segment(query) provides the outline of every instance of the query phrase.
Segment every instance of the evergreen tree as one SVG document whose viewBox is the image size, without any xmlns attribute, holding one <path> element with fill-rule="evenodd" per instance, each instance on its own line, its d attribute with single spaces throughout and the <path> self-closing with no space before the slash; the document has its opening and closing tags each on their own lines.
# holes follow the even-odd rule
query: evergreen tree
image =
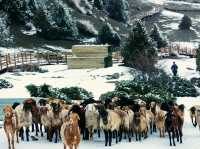
<svg viewBox="0 0 200 149">
<path fill-rule="evenodd" d="M 144 26 L 141 21 L 136 21 L 136 22 L 133 28 L 125 45 L 122 51 L 122 55 L 124 59 L 124 64 L 127 66 L 133 67 L 145 72 L 150 72 L 154 70 L 154 65 L 156 61 L 157 55 L 157 49 L 156 49 L 154 44 L 150 37 L 148 35 Z"/>
<path fill-rule="evenodd" d="M 159 49 L 167 46 L 167 41 L 162 35 L 160 32 L 159 28 L 158 28 L 157 24 L 154 24 L 153 30 L 151 32 L 150 37 L 156 42 L 158 50 Z"/>
<path fill-rule="evenodd" d="M 119 46 L 120 44 L 121 39 L 117 32 L 114 31 L 112 27 L 109 23 L 108 23 L 104 25 L 99 32 L 98 38 L 100 43 L 105 44 L 109 44 L 115 46 Z"/>
<path fill-rule="evenodd" d="M 101 0 L 94 0 L 94 6 L 99 9 L 102 10 L 104 5 L 103 6 L 103 1 Z"/>
<path fill-rule="evenodd" d="M 108 12 L 110 17 L 114 19 L 122 22 L 127 23 L 129 17 L 129 13 L 127 12 L 129 12 L 128 8 L 129 10 L 129 5 L 127 0 L 109 0 L 107 5 L 106 8 L 107 12 Z"/>
<path fill-rule="evenodd" d="M 8 15 L 5 13 L 1 11 L 0 10 L 1 15 L 0 13 L 0 46 L 5 47 L 9 47 L 13 45 L 13 37 L 10 31 L 10 29 L 7 22 L 8 22 Z"/>
<path fill-rule="evenodd" d="M 44 37 L 48 39 L 62 39 L 68 37 L 77 37 L 78 33 L 78 28 L 77 30 L 76 24 L 73 20 L 69 12 L 68 8 L 66 8 L 55 2 L 54 1 L 54 4 L 49 3 L 53 1 L 47 1 L 46 5 L 42 5 L 33 12 L 34 13 L 34 17 L 33 18 L 34 24 L 40 31 L 39 33 Z"/>
<path fill-rule="evenodd" d="M 189 30 L 192 25 L 192 21 L 190 17 L 186 15 L 184 15 L 182 19 L 180 24 L 179 25 L 179 29 L 184 30 Z"/>
<path fill-rule="evenodd" d="M 200 71 L 200 44 L 199 47 L 197 50 L 196 56 L 196 60 L 197 70 Z"/>
</svg>

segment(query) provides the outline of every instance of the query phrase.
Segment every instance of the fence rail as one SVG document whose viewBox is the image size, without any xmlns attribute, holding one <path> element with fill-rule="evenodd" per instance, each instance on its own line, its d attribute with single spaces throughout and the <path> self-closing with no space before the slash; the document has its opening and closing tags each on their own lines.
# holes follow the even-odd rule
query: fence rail
<svg viewBox="0 0 200 149">
<path fill-rule="evenodd" d="M 42 65 L 53 64 L 66 63 L 67 61 L 67 55 L 71 55 L 67 52 L 42 52 L 24 51 L 26 52 L 11 53 L 13 54 L 7 53 L 9 54 L 0 54 L 0 72 L 3 72 L 9 70 L 16 69 L 19 65 L 22 69 L 25 65 L 31 65 L 29 66 L 38 65 Z"/>
</svg>

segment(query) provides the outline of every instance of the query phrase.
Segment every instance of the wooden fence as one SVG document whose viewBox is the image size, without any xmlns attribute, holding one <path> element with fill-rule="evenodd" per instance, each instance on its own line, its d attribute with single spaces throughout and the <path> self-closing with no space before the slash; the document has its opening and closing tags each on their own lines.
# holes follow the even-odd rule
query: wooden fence
<svg viewBox="0 0 200 149">
<path fill-rule="evenodd" d="M 31 66 L 36 65 L 40 66 L 41 65 L 53 64 L 66 63 L 67 61 L 67 55 L 69 55 L 69 53 L 67 52 L 42 52 L 24 51 L 26 52 L 11 53 L 13 54 L 7 53 L 9 54 L 0 54 L 0 72 L 6 71 L 11 69 L 15 69 L 20 66 L 22 69 L 25 65 L 29 65 Z"/>
<path fill-rule="evenodd" d="M 161 53 L 167 53 L 169 54 L 174 52 L 174 51 L 181 55 L 184 55 L 192 57 L 196 57 L 196 50 L 197 50 L 196 48 L 189 45 L 185 45 L 185 46 L 180 43 L 176 44 L 171 43 L 170 45 L 169 43 L 169 46 L 165 48 L 162 48 L 160 49 Z"/>
</svg>

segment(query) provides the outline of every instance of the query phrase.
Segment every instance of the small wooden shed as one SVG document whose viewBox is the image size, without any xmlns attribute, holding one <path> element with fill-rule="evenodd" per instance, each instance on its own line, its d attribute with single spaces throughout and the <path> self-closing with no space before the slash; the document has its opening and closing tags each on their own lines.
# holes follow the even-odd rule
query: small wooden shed
<svg viewBox="0 0 200 149">
<path fill-rule="evenodd" d="M 71 69 L 81 69 L 98 68 L 104 68 L 104 58 L 108 56 L 108 51 L 109 45 L 75 45 L 73 46 L 72 47 L 72 56 L 67 58 L 68 68 Z"/>
</svg>

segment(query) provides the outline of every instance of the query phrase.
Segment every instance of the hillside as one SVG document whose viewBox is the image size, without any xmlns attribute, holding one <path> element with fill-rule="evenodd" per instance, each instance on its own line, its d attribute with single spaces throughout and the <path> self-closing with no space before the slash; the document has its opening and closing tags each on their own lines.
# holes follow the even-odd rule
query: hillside
<svg viewBox="0 0 200 149">
<path fill-rule="evenodd" d="M 147 3 L 143 3 L 139 0 L 128 0 L 129 7 L 123 11 L 127 11 L 129 19 L 127 21 L 123 21 L 115 19 L 115 17 L 111 17 L 106 9 L 108 4 L 104 4 L 102 9 L 98 9 L 94 4 L 94 1 L 90 0 L 46 0 L 42 1 L 38 0 L 16 0 L 12 1 L 6 0 L 1 0 L 0 3 L 0 30 L 4 33 L 0 35 L 0 39 L 1 37 L 0 46 L 8 47 L 19 47 L 35 49 L 43 49 L 47 45 L 52 45 L 58 47 L 71 48 L 71 45 L 79 42 L 86 38 L 93 38 L 98 34 L 98 30 L 107 22 L 111 24 L 115 30 L 119 32 L 123 39 L 126 35 L 131 27 L 127 27 L 136 15 L 142 12 L 151 10 L 153 6 Z"/>
</svg>

